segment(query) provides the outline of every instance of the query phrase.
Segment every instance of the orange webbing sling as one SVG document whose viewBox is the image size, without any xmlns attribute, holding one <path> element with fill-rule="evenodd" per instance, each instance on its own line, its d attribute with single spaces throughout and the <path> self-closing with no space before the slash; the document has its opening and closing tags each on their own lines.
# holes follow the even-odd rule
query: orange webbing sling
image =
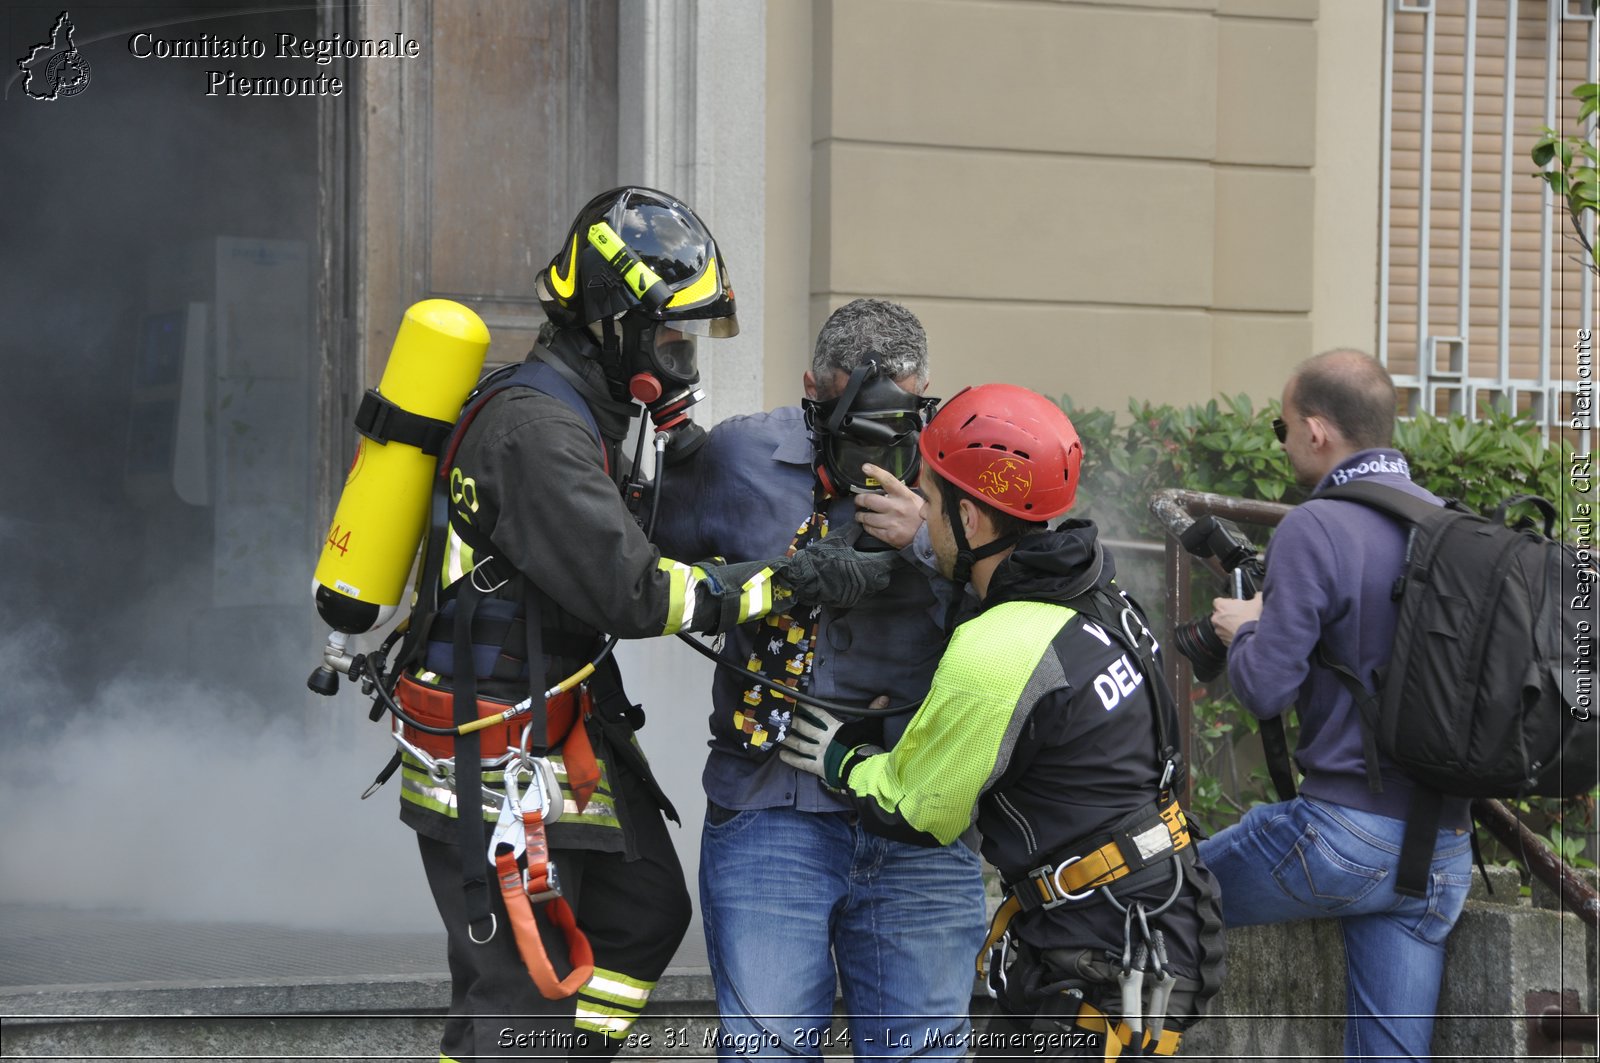
<svg viewBox="0 0 1600 1063">
<path fill-rule="evenodd" d="M 554 865 L 550 863 L 543 814 L 540 808 L 517 809 L 515 771 L 507 772 L 507 800 L 490 845 L 489 858 L 496 871 L 518 950 L 529 973 L 542 996 L 554 1000 L 572 996 L 594 974 L 593 948 L 576 923 L 575 915 L 560 892 Z M 546 905 L 546 915 L 564 936 L 573 970 L 563 979 L 558 978 L 546 953 L 532 907 L 538 902 Z M 518 852 L 526 853 L 526 871 L 518 865 Z M 544 782 L 536 768 L 534 776 L 542 794 Z M 561 800 L 559 793 L 551 799 Z"/>
</svg>

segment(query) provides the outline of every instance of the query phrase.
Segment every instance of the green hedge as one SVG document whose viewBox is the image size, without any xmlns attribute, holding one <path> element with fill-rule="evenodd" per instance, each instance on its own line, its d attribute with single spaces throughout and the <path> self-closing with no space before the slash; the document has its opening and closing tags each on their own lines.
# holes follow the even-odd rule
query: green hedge
<svg viewBox="0 0 1600 1063">
<path fill-rule="evenodd" d="M 1086 449 L 1079 512 L 1096 520 L 1111 538 L 1161 539 L 1164 531 L 1148 511 L 1148 499 L 1158 489 L 1178 487 L 1240 497 L 1293 504 L 1303 500 L 1306 493 L 1296 485 L 1284 451 L 1273 436 L 1270 424 L 1279 411 L 1276 401 L 1256 410 L 1246 395 L 1180 408 L 1134 401 L 1122 422 L 1107 410 L 1074 408 L 1068 399 L 1058 400 L 1076 427 Z M 1506 497 L 1524 493 L 1541 495 L 1555 502 L 1569 518 L 1577 501 L 1568 483 L 1573 447 L 1567 442 L 1551 443 L 1535 423 L 1497 413 L 1473 423 L 1458 415 L 1444 420 L 1425 414 L 1397 425 L 1395 445 L 1410 461 L 1414 480 L 1434 493 L 1487 512 Z"/>
</svg>

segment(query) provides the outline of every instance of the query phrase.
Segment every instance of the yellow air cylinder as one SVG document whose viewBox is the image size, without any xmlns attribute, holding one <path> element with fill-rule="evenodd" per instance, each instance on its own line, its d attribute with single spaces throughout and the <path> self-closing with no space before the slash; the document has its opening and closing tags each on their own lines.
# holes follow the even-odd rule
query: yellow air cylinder
<svg viewBox="0 0 1600 1063">
<path fill-rule="evenodd" d="M 488 328 L 473 310 L 450 300 L 430 298 L 407 309 L 376 392 L 367 397 L 358 424 L 363 432 L 315 572 L 312 591 L 321 618 L 334 630 L 356 635 L 375 628 L 393 616 L 401 598 L 426 525 L 432 477 L 439 459 L 411 441 L 418 424 L 399 425 L 391 407 L 449 426 L 479 378 L 490 340 Z"/>
</svg>

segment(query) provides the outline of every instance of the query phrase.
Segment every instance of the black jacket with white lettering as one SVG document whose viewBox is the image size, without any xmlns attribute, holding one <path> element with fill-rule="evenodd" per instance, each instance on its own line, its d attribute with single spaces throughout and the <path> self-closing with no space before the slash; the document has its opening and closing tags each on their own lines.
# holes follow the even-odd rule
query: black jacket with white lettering
<svg viewBox="0 0 1600 1063">
<path fill-rule="evenodd" d="M 1068 589 L 1093 561 L 1097 535 L 1093 523 L 1071 520 L 1058 529 L 1026 535 L 995 571 L 978 615 L 958 628 L 934 679 L 934 687 L 897 749 L 851 769 L 852 802 L 870 829 L 906 840 L 935 841 L 963 826 L 962 809 L 969 809 L 983 836 L 982 853 L 1011 885 L 1047 861 L 1053 863 L 1157 799 L 1162 766 L 1158 756 L 1151 685 L 1163 678 L 1143 675 L 1135 657 L 1107 632 L 1066 606 Z M 1024 915 L 1012 924 L 1014 932 L 1036 947 L 1122 951 L 1123 916 L 1099 894 L 1091 899 Z M 1185 886 L 1184 895 L 1159 919 L 1174 966 L 1181 974 L 1194 975 L 1199 928 L 1193 887 Z M 1158 876 L 1162 881 L 1120 898 L 1159 907 L 1173 889 L 1171 876 Z M 1115 591 L 1109 554 L 1099 582 Z"/>
<path fill-rule="evenodd" d="M 1051 688 L 1029 706 L 1020 704 L 1013 722 L 1014 744 L 996 762 L 998 777 L 979 802 L 977 823 L 984 839 L 983 854 L 1011 884 L 1047 859 L 1107 830 L 1112 824 L 1156 800 L 1162 768 L 1157 755 L 1151 683 L 1165 680 L 1142 675 L 1137 660 L 1098 626 L 1079 614 L 1060 627 L 1033 680 L 1052 674 Z M 1059 602 L 1063 591 L 1091 560 L 1097 532 L 1090 522 L 1069 522 L 1057 531 L 1027 536 L 995 572 L 983 604 L 985 611 L 1011 601 Z M 1122 916 L 1101 896 L 1092 900 L 1022 917 L 1013 931 L 1039 947 L 1122 949 Z M 1161 918 L 1172 960 L 1179 971 L 1192 976 L 1198 969 L 1196 899 L 1191 889 Z M 1131 896 L 1158 907 L 1171 889 L 1169 880 Z M 1100 585 L 1110 586 L 1114 570 L 1108 554 Z"/>
</svg>

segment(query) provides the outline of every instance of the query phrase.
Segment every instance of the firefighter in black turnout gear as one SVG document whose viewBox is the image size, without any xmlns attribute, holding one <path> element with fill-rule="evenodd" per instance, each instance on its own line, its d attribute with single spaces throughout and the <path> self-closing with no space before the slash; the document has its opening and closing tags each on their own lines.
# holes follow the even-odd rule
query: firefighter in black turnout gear
<svg viewBox="0 0 1600 1063">
<path fill-rule="evenodd" d="M 441 1050 L 445 1059 L 500 1055 L 607 1056 L 617 1052 L 687 928 L 691 905 L 662 815 L 677 819 L 634 738 L 644 713 L 625 696 L 609 649 L 614 639 L 721 630 L 763 614 L 792 590 L 811 600 L 845 602 L 888 581 L 858 555 L 814 558 L 810 563 L 689 564 L 658 556 L 626 504 L 621 443 L 643 407 L 668 455 L 693 448 L 700 433 L 684 412 L 699 398 L 694 336 L 734 336 L 738 327 L 726 263 L 704 223 L 683 203 L 654 190 L 621 187 L 586 204 L 536 286 L 549 321 L 525 363 L 488 375 L 468 401 L 441 457 L 417 605 L 391 674 L 404 715 L 427 728 L 395 724 L 402 776 L 401 819 L 416 831 L 429 884 L 446 927 L 453 992 Z"/>
<path fill-rule="evenodd" d="M 1137 606 L 1116 588 L 1112 561 L 1088 520 L 1046 524 L 1071 508 L 1083 452 L 1073 425 L 1053 402 L 1024 388 L 994 384 L 965 390 L 948 401 L 920 436 L 926 520 L 940 573 L 977 591 L 980 611 L 955 628 L 926 697 L 894 749 L 884 753 L 852 722 L 815 709 L 798 710 L 779 755 L 843 791 L 870 829 L 907 841 L 946 844 L 975 822 L 982 836 L 982 855 L 999 870 L 1005 893 L 978 964 L 999 1012 L 986 1030 L 974 1034 L 978 1059 L 1170 1055 L 1221 983 L 1221 916 L 1213 880 L 1200 863 L 1177 797 L 1182 780 L 1176 716 L 1148 627 Z"/>
</svg>

